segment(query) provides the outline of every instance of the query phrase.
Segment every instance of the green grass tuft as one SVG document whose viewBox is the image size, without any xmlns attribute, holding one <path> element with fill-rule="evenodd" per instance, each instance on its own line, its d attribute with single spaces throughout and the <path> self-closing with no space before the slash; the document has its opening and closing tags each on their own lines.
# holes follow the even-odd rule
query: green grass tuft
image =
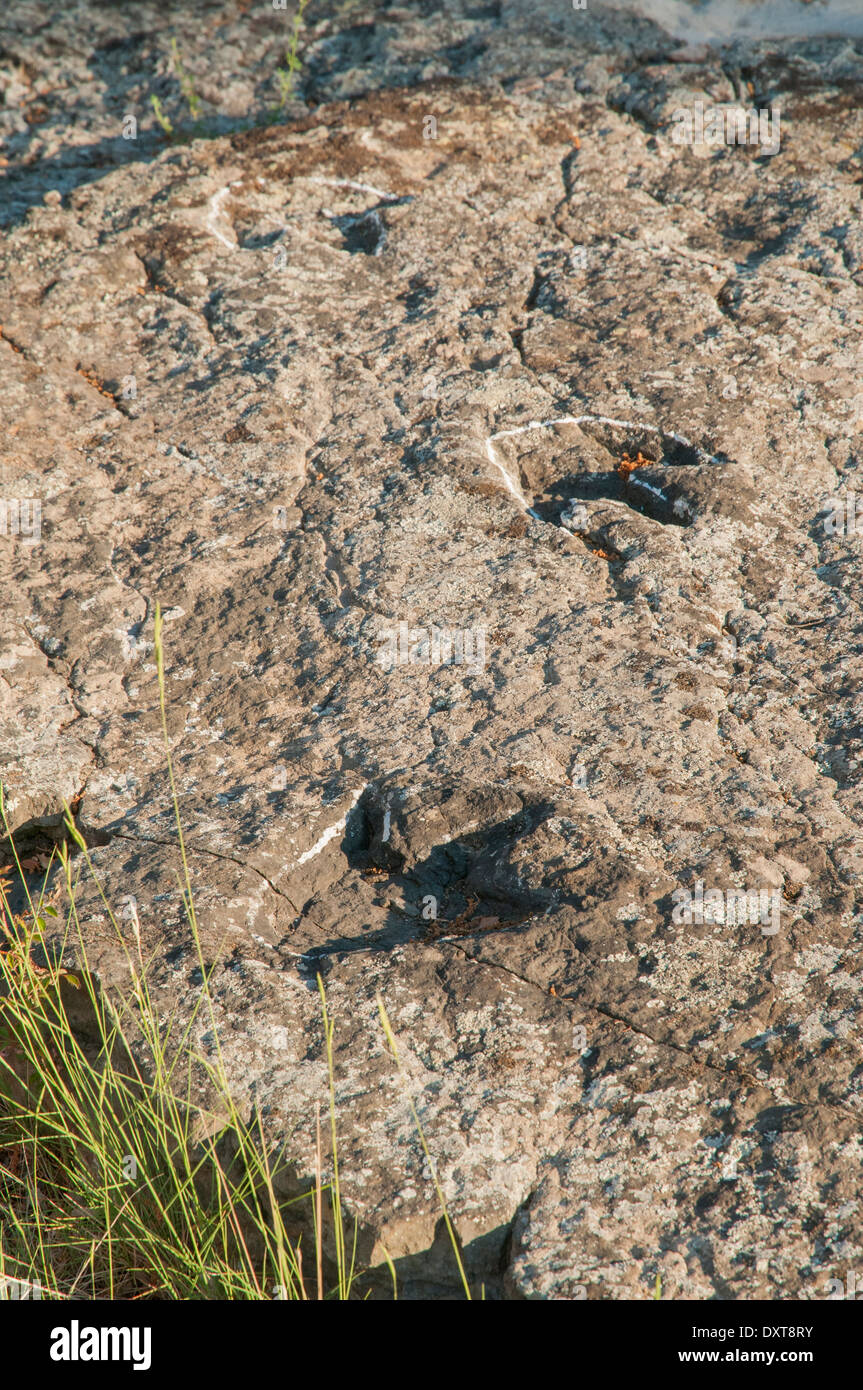
<svg viewBox="0 0 863 1390">
<path fill-rule="evenodd" d="M 150 98 L 151 103 L 156 119 L 165 135 L 168 139 L 172 138 L 174 132 L 172 123 L 162 110 L 159 98 L 154 93 Z"/>
</svg>

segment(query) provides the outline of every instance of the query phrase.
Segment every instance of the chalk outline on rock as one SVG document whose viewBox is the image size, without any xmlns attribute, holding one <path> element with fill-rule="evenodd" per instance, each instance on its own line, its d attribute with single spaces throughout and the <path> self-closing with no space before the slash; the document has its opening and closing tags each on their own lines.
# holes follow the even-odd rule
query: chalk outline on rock
<svg viewBox="0 0 863 1390">
<path fill-rule="evenodd" d="M 600 415 L 585 414 L 576 417 L 566 416 L 543 421 L 532 421 L 525 425 L 495 432 L 486 438 L 486 450 L 489 460 L 499 471 L 511 496 L 517 501 L 522 510 L 538 520 L 543 520 L 528 503 L 521 489 L 517 487 L 494 447 L 494 441 L 524 434 L 536 430 L 564 424 L 580 425 L 586 423 L 603 424 L 611 427 L 637 431 L 643 431 L 665 438 L 671 439 L 694 452 L 700 461 L 720 466 L 722 461 L 692 443 L 689 439 L 673 431 L 643 422 L 624 421 Z"/>
<path fill-rule="evenodd" d="M 326 829 L 313 846 L 302 854 L 294 867 L 299 867 L 321 852 L 332 839 L 346 828 L 348 818 L 356 806 L 369 783 L 365 783 L 354 792 L 349 806 L 341 818 L 334 824 Z"/>
</svg>

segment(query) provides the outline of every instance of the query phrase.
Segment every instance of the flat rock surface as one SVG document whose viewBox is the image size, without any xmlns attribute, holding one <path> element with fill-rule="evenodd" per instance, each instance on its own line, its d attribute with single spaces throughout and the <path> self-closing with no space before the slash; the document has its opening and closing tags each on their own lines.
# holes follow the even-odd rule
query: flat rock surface
<svg viewBox="0 0 863 1390">
<path fill-rule="evenodd" d="M 246 4 L 182 6 L 171 31 L 201 93 L 203 131 L 184 119 L 156 6 L 119 7 L 15 5 L 3 36 L 6 227 L 0 258 L 0 484 L 9 534 L 0 537 L 0 769 L 10 823 L 25 839 L 50 830 L 71 803 L 109 902 L 133 896 L 159 1002 L 187 1018 L 199 999 L 200 973 L 184 915 L 153 652 L 155 602 L 164 612 L 168 722 L 182 820 L 225 1065 L 245 1110 L 261 1112 L 303 1182 L 314 1170 L 314 1103 L 327 1097 L 318 972 L 334 1018 L 342 1190 L 368 1266 L 393 1256 L 410 1296 L 456 1292 L 433 1185 L 377 1015 L 382 997 L 472 1276 L 498 1298 L 581 1299 L 663 1298 L 819 1298 L 863 1258 L 860 866 L 863 862 L 860 533 L 828 522 L 832 497 L 853 498 L 862 458 L 863 48 L 836 6 L 836 30 L 695 46 L 685 26 L 618 7 L 451 2 L 437 6 L 310 5 L 304 70 L 289 108 L 267 120 L 289 17 Z M 701 101 L 781 109 L 781 147 L 678 145 L 672 113 Z M 107 981 L 128 983 L 128 967 L 98 893 L 83 875 L 79 908 L 89 954 Z M 769 891 L 779 930 L 729 907 L 687 924 L 673 893 Z M 12 500 L 39 500 L 42 533 L 12 535 Z M 146 107 L 159 91 L 181 137 L 167 143 Z M 142 120 L 136 141 L 120 134 L 127 111 Z M 212 1049 L 211 1020 L 199 1017 L 196 1042 Z"/>
</svg>

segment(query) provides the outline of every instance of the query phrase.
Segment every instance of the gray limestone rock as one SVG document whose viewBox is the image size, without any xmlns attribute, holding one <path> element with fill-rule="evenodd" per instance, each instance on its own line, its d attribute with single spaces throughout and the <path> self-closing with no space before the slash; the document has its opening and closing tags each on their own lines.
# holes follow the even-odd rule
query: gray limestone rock
<svg viewBox="0 0 863 1390">
<path fill-rule="evenodd" d="M 314 1171 L 314 1107 L 327 1081 L 315 974 L 323 975 L 335 1026 L 342 1188 L 367 1267 L 395 1259 L 410 1297 L 458 1292 L 429 1173 L 377 1017 L 384 999 L 472 1277 L 498 1298 L 649 1298 L 656 1280 L 675 1298 L 815 1298 L 863 1258 L 860 864 L 863 860 L 860 545 L 853 500 L 863 457 L 861 366 L 863 46 L 838 9 L 835 35 L 739 36 L 696 50 L 691 25 L 631 8 L 450 0 L 442 6 L 312 5 L 296 101 L 268 123 L 286 20 L 242 3 L 178 6 L 172 29 L 202 97 L 202 131 L 186 129 L 155 7 L 16 5 L 3 36 L 6 237 L 0 250 L 0 494 L 7 504 L 0 544 L 0 770 L 11 824 L 24 838 L 49 831 L 72 802 L 109 900 L 133 894 L 160 1004 L 188 1018 L 201 985 L 183 912 L 152 647 L 155 602 L 165 613 L 169 736 L 225 1064 L 239 1099 L 286 1148 L 299 1182 Z M 674 111 L 739 101 L 782 111 L 780 147 L 676 144 Z M 107 983 L 127 984 L 127 967 L 94 886 L 81 882 L 87 951 Z M 193 139 L 166 143 L 153 123 L 150 92 Z M 742 891 L 770 894 L 768 917 L 742 907 Z M 138 140 L 122 139 L 125 111 L 141 121 Z"/>
</svg>

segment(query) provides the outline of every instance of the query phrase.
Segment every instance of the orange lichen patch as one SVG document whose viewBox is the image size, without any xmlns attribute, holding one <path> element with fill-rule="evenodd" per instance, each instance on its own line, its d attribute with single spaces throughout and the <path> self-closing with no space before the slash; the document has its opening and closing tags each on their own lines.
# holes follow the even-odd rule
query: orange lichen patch
<svg viewBox="0 0 863 1390">
<path fill-rule="evenodd" d="M 582 533 L 581 538 L 586 548 L 594 555 L 610 563 L 619 563 L 623 558 L 620 551 L 598 534 L 586 534 Z"/>
<path fill-rule="evenodd" d="M 97 390 L 107 399 L 115 404 L 115 397 L 107 389 L 92 369 L 84 369 L 77 365 L 76 372 L 84 378 L 90 386 Z"/>
<path fill-rule="evenodd" d="M 3 326 L 0 324 L 0 339 L 8 343 L 12 350 L 18 354 L 23 355 L 23 350 L 10 338 L 4 334 Z"/>
<path fill-rule="evenodd" d="M 452 920 L 443 919 L 431 920 L 426 927 L 423 935 L 426 940 L 438 938 L 442 936 L 460 936 L 473 934 L 479 932 L 490 932 L 519 925 L 530 920 L 530 914 L 508 918 L 502 918 L 498 916 L 475 916 L 479 900 L 475 895 L 468 900 L 466 908 Z"/>
<path fill-rule="evenodd" d="M 655 461 L 644 457 L 639 449 L 635 460 L 632 460 L 626 451 L 615 467 L 616 474 L 626 480 L 633 470 L 650 465 Z"/>
</svg>

